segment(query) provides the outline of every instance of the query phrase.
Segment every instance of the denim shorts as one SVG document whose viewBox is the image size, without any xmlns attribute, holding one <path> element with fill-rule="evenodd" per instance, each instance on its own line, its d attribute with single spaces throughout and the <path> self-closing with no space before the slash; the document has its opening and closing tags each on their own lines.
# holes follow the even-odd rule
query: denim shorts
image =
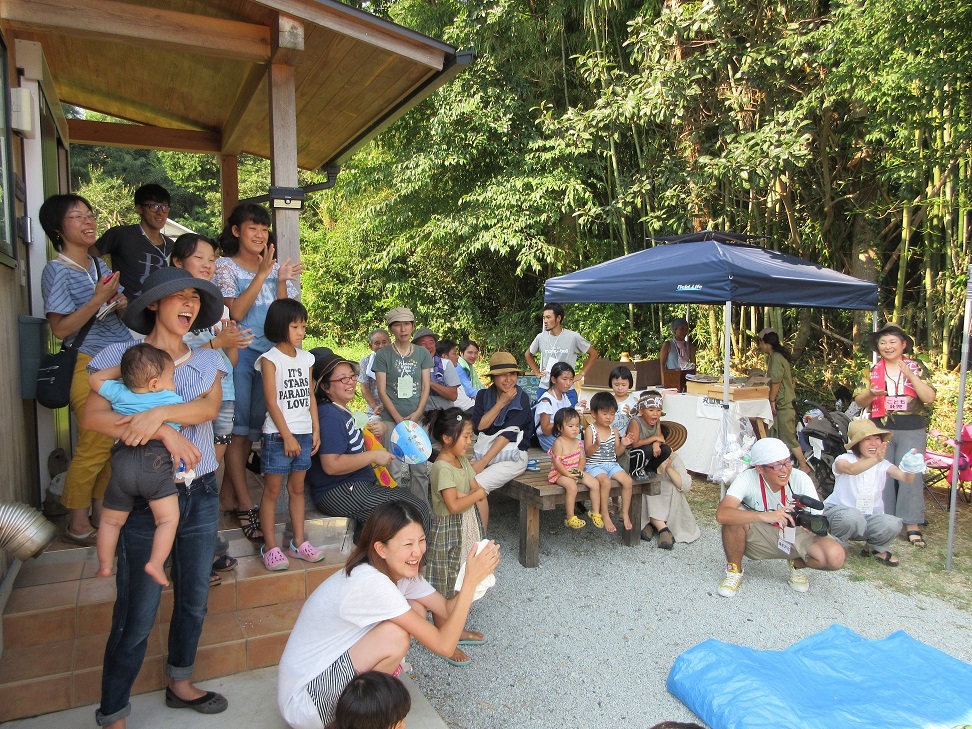
<svg viewBox="0 0 972 729">
<path fill-rule="evenodd" d="M 240 350 L 237 364 L 234 368 L 235 401 L 233 435 L 243 436 L 251 440 L 260 439 L 267 412 L 264 396 L 262 374 L 255 367 L 255 363 L 262 353 L 250 348 Z"/>
<path fill-rule="evenodd" d="M 262 440 L 261 461 L 263 474 L 285 475 L 295 471 L 309 471 L 311 464 L 311 452 L 313 445 L 313 437 L 311 433 L 294 435 L 301 449 L 298 455 L 293 457 L 285 455 L 284 441 L 282 436 L 278 433 L 263 433 Z"/>
<path fill-rule="evenodd" d="M 604 463 L 594 464 L 588 463 L 585 467 L 585 472 L 596 477 L 601 474 L 605 474 L 610 478 L 616 474 L 625 470 L 616 462 L 611 462 L 609 463 Z"/>
<path fill-rule="evenodd" d="M 232 435 L 234 420 L 235 401 L 231 400 L 224 400 L 221 404 L 219 411 L 216 418 L 213 422 L 213 432 L 216 437 Z"/>
</svg>

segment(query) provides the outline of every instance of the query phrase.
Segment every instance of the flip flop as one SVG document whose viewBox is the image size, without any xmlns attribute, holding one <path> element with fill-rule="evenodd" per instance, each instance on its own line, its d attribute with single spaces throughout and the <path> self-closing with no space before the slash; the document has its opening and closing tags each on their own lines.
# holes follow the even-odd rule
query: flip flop
<svg viewBox="0 0 972 729">
<path fill-rule="evenodd" d="M 886 551 L 883 556 L 872 549 L 866 547 L 861 550 L 861 557 L 872 557 L 877 561 L 890 567 L 898 567 L 900 563 L 890 551 Z"/>
<path fill-rule="evenodd" d="M 461 639 L 458 641 L 458 645 L 481 645 L 487 643 L 487 637 L 482 633 L 475 631 L 465 631 L 472 637 L 465 639 Z"/>
<path fill-rule="evenodd" d="M 921 548 L 925 548 L 927 545 L 920 530 L 907 530 L 906 536 L 911 546 Z"/>
<path fill-rule="evenodd" d="M 465 661 L 457 660 L 455 657 L 457 653 L 462 653 L 465 655 L 463 651 L 462 651 L 457 648 L 453 653 L 452 657 L 442 657 L 442 659 L 451 664 L 458 667 L 465 667 L 471 662 L 471 658 L 467 655 Z"/>
</svg>

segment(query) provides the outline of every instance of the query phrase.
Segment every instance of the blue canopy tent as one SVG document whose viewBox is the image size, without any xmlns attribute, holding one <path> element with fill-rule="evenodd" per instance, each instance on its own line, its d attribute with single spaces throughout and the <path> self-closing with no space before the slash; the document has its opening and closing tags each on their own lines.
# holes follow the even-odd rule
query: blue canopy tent
<svg viewBox="0 0 972 729">
<path fill-rule="evenodd" d="M 728 415 L 730 364 L 730 326 L 732 304 L 877 310 L 878 286 L 801 259 L 753 245 L 753 237 L 708 231 L 654 240 L 666 243 L 568 274 L 546 280 L 544 300 L 565 303 L 650 303 L 724 304 L 724 378 L 723 401 L 724 414 Z"/>
</svg>

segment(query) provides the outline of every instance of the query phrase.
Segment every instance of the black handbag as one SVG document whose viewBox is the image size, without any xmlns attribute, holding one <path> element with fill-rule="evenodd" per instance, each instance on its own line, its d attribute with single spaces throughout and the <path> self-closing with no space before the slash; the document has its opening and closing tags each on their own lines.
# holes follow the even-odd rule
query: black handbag
<svg viewBox="0 0 972 729">
<path fill-rule="evenodd" d="M 40 364 L 36 384 L 36 399 L 39 404 L 50 409 L 58 409 L 69 405 L 72 381 L 80 345 L 96 319 L 92 317 L 79 332 L 71 346 L 65 348 L 63 344 L 58 352 L 45 355 Z"/>
<path fill-rule="evenodd" d="M 65 408 L 70 402 L 70 392 L 79 349 L 96 319 L 96 314 L 80 329 L 71 346 L 67 347 L 62 343 L 60 351 L 45 355 L 40 362 L 36 383 L 36 400 L 42 406 L 51 409 Z M 96 260 L 96 268 L 100 274 L 101 270 Z"/>
</svg>

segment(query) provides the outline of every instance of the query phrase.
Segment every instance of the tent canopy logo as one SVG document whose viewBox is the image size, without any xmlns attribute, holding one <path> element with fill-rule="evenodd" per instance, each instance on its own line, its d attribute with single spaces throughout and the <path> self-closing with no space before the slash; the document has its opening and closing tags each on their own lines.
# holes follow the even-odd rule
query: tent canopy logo
<svg viewBox="0 0 972 729">
<path fill-rule="evenodd" d="M 676 286 L 676 290 L 681 291 L 697 291 L 702 289 L 702 284 L 679 284 Z"/>
</svg>

